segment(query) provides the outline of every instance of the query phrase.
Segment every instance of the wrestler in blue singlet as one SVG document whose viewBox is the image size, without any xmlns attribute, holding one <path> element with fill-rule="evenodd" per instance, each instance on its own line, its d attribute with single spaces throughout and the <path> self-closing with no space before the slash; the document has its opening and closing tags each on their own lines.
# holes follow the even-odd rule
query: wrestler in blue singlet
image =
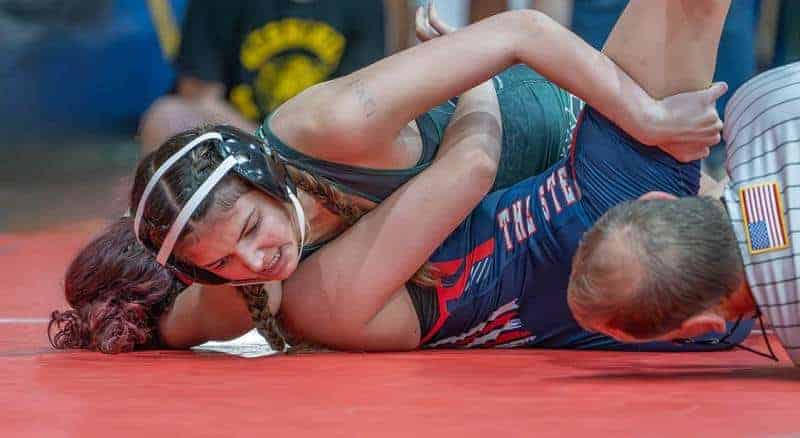
<svg viewBox="0 0 800 438">
<path fill-rule="evenodd" d="M 699 163 L 679 163 L 658 149 L 637 142 L 593 109 L 587 108 L 578 126 L 570 153 L 543 173 L 503 190 L 489 194 L 429 259 L 444 275 L 442 283 L 436 290 L 436 299 L 430 299 L 431 294 L 410 290 L 423 330 L 422 347 L 504 347 L 531 346 L 561 348 L 593 348 L 627 350 L 674 351 L 730 348 L 723 345 L 697 345 L 681 346 L 670 343 L 624 344 L 602 335 L 584 331 L 571 316 L 566 297 L 572 258 L 585 231 L 610 208 L 623 201 L 635 199 L 650 191 L 662 191 L 681 196 L 697 195 L 700 176 Z M 746 337 L 752 324 L 741 324 L 730 340 L 736 344 Z"/>
<path fill-rule="evenodd" d="M 569 142 L 565 135 L 574 124 L 573 112 L 583 104 L 527 67 L 515 66 L 494 78 L 503 118 L 503 152 L 495 187 L 505 188 L 487 196 L 429 259 L 444 275 L 442 285 L 434 290 L 409 283 L 405 284 L 419 318 L 423 347 L 492 347 L 534 346 L 560 348 L 590 348 L 623 350 L 682 351 L 730 348 L 725 345 L 678 345 L 670 343 L 624 344 L 607 337 L 583 331 L 572 317 L 566 300 L 571 261 L 582 236 L 603 213 L 620 202 L 635 199 L 648 191 L 662 191 L 681 196 L 697 194 L 699 183 L 699 163 L 681 164 L 659 150 L 637 142 L 593 109 L 587 109 L 568 156 L 558 158 Z M 289 164 L 325 178 L 347 193 L 379 202 L 431 163 L 455 106 L 451 100 L 416 119 L 423 141 L 423 154 L 417 166 L 402 170 L 367 169 L 326 162 L 300 153 L 274 135 L 266 122 L 257 133 L 279 151 Z M 748 334 L 753 322 L 743 323 L 729 340 L 737 343 Z"/>
</svg>

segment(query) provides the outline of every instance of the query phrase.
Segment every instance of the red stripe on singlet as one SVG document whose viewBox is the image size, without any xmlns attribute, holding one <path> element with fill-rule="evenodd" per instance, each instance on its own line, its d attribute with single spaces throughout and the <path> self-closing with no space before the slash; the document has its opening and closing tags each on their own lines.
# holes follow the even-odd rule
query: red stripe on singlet
<svg viewBox="0 0 800 438">
<path fill-rule="evenodd" d="M 464 267 L 458 280 L 451 287 L 445 287 L 441 285 L 437 286 L 437 293 L 439 304 L 439 315 L 436 322 L 431 329 L 420 341 L 420 345 L 427 343 L 441 328 L 449 316 L 447 306 L 447 302 L 460 298 L 463 293 L 471 269 L 475 262 L 483 259 L 490 255 L 494 251 L 495 239 L 491 238 L 478 246 L 469 253 L 464 258 L 443 262 L 436 262 L 432 264 L 444 275 L 453 275 L 464 262 Z"/>
</svg>

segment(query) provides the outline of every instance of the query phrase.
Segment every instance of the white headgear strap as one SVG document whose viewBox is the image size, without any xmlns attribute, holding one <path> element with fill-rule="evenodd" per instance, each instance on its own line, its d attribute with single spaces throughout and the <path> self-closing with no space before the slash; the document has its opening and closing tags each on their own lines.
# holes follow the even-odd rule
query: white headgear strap
<svg viewBox="0 0 800 438">
<path fill-rule="evenodd" d="M 240 161 L 236 156 L 228 156 L 201 185 L 184 206 L 171 226 L 158 252 L 157 260 L 162 266 L 166 264 L 180 235 L 194 212 L 206 197 L 226 174 Z M 137 239 L 141 242 L 139 235 L 139 229 L 145 205 L 150 194 L 163 175 L 182 157 L 189 152 L 196 146 L 208 140 L 213 140 L 223 141 L 222 136 L 214 131 L 202 135 L 190 142 L 174 154 L 161 165 L 152 176 L 145 189 L 138 205 L 134 222 L 134 229 Z M 304 247 L 306 236 L 306 218 L 302 205 L 295 194 L 287 185 L 286 189 L 288 197 L 292 204 L 298 224 L 300 235 L 300 251 Z M 238 285 L 255 284 L 263 283 L 263 281 L 242 281 L 238 282 L 231 282 Z"/>
<path fill-rule="evenodd" d="M 219 141 L 223 141 L 222 137 L 219 133 L 213 132 L 209 132 L 198 137 L 187 144 L 169 158 L 157 169 L 148 182 L 138 204 L 134 221 L 134 230 L 137 240 L 141 243 L 139 232 L 140 224 L 144 209 L 150 194 L 163 175 L 182 157 L 196 146 L 208 140 L 214 139 Z"/>
<path fill-rule="evenodd" d="M 201 185 L 188 201 L 180 212 L 171 226 L 160 248 L 157 256 L 157 260 L 160 264 L 165 266 L 167 261 L 171 254 L 175 244 L 190 217 L 205 198 L 214 187 L 225 175 L 231 169 L 237 164 L 237 156 L 228 156 Z"/>
<path fill-rule="evenodd" d="M 300 235 L 299 249 L 301 254 L 304 246 L 306 235 L 306 225 L 305 214 L 301 204 L 295 194 L 287 186 L 287 191 L 288 197 L 292 203 L 299 229 Z M 229 282 L 228 284 L 234 286 L 245 286 L 259 284 L 264 284 L 265 280 L 238 280 Z"/>
<path fill-rule="evenodd" d="M 300 235 L 299 250 L 301 254 L 304 247 L 306 237 L 306 219 L 304 211 L 302 205 L 297 197 L 287 185 L 286 191 L 287 190 L 288 197 L 292 204 L 298 224 Z"/>
</svg>

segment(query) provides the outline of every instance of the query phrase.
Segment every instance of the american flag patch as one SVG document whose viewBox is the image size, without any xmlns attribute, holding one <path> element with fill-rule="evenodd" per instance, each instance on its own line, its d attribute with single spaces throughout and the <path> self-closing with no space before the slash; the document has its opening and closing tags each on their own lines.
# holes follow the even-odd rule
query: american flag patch
<svg viewBox="0 0 800 438">
<path fill-rule="evenodd" d="M 754 254 L 783 249 L 789 246 L 787 233 L 783 213 L 783 207 L 780 189 L 778 182 L 773 182 L 744 187 L 739 190 L 745 233 L 750 254 Z"/>
</svg>

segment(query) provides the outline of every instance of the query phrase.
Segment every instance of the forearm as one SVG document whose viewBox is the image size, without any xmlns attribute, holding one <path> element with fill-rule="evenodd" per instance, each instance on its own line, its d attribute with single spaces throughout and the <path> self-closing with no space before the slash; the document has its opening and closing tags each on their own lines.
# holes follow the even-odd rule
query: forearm
<svg viewBox="0 0 800 438">
<path fill-rule="evenodd" d="M 391 138 L 401 126 L 432 107 L 477 85 L 516 63 L 525 63 L 558 85 L 584 100 L 634 136 L 642 133 L 641 109 L 654 102 L 631 78 L 612 61 L 546 15 L 533 10 L 519 10 L 500 14 L 392 56 L 341 79 L 336 85 L 335 99 L 342 111 L 338 112 L 330 128 L 345 126 L 350 136 L 361 131 L 366 139 L 384 136 Z"/>
<path fill-rule="evenodd" d="M 482 147 L 485 142 L 500 142 L 500 126 L 491 126 L 493 118 L 480 110 L 465 115 L 448 129 L 446 142 L 458 142 L 442 149 L 430 167 L 404 185 L 339 237 L 303 262 L 294 275 L 284 282 L 284 309 L 291 314 L 291 309 L 301 309 L 306 314 L 315 314 L 315 326 L 334 327 L 341 332 L 356 333 L 364 329 L 452 231 L 460 223 L 491 188 L 496 171 L 497 159 L 492 154 L 495 149 Z M 477 129 L 465 129 L 464 122 Z"/>
<path fill-rule="evenodd" d="M 160 318 L 159 325 L 162 341 L 167 345 L 173 348 L 187 348 L 211 340 L 223 340 L 232 339 L 242 335 L 254 327 L 245 303 L 235 288 L 228 286 L 210 286 L 194 284 L 179 294 L 171 308 Z"/>
<path fill-rule="evenodd" d="M 611 32 L 603 51 L 645 88 L 650 95 L 661 98 L 683 92 L 699 90 L 709 86 L 713 78 L 718 46 L 724 23 L 731 0 L 631 0 Z"/>
<path fill-rule="evenodd" d="M 464 149 L 464 153 L 469 153 L 469 149 L 482 152 L 489 160 L 497 165 L 499 162 L 502 150 L 502 120 L 496 91 L 491 80 L 483 83 L 467 91 L 460 96 L 455 110 L 445 131 L 443 140 L 438 150 L 437 161 L 450 150 L 457 149 Z M 487 137 L 487 141 L 476 141 L 466 142 L 462 140 L 474 135 L 482 135 Z"/>
<path fill-rule="evenodd" d="M 651 118 L 647 110 L 657 103 L 645 90 L 612 60 L 589 45 L 573 33 L 548 17 L 540 15 L 524 16 L 514 22 L 517 28 L 515 43 L 516 60 L 528 65 L 557 85 L 578 97 L 608 118 L 629 134 L 641 141 L 647 138 L 648 124 Z"/>
</svg>

